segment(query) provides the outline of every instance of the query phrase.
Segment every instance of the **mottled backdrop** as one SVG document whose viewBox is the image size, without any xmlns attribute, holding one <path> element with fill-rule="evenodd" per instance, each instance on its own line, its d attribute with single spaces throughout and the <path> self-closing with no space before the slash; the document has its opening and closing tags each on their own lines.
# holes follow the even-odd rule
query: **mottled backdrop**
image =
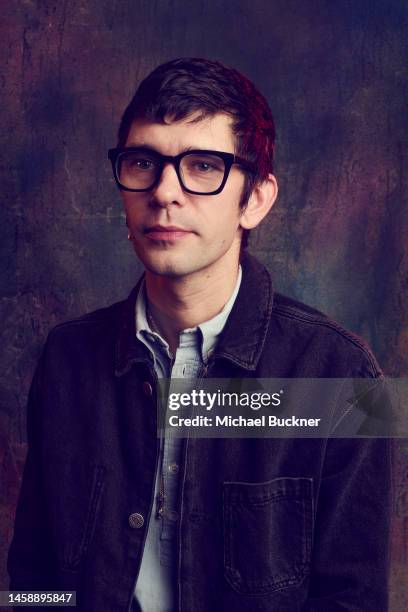
<svg viewBox="0 0 408 612">
<path fill-rule="evenodd" d="M 251 248 L 274 272 L 278 289 L 320 308 L 368 340 L 389 376 L 408 376 L 407 285 L 408 222 L 407 215 L 407 110 L 408 8 L 406 0 L 196 0 L 192 1 L 172 0 L 3 0 L 0 43 L 4 62 L 0 83 L 2 89 L 1 166 L 3 181 L 0 231 L 1 267 L 1 409 L 0 413 L 1 483 L 0 588 L 6 588 L 5 553 L 11 534 L 13 513 L 25 451 L 25 401 L 35 363 L 48 330 L 57 323 L 126 296 L 141 271 L 126 240 L 124 218 L 107 159 L 107 148 L 115 144 L 117 122 L 139 79 L 159 63 L 180 56 L 207 56 L 233 65 L 252 78 L 271 103 L 278 130 L 276 171 L 280 184 L 280 199 L 267 221 L 252 235 Z M 391 601 L 393 611 L 408 609 L 402 581 L 407 582 L 408 493 L 408 446 L 401 441 L 396 445 L 393 560 Z"/>
</svg>

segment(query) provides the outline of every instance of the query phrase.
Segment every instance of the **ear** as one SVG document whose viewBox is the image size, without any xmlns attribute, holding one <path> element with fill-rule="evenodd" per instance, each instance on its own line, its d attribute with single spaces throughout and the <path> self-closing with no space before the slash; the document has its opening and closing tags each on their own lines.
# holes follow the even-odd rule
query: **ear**
<svg viewBox="0 0 408 612">
<path fill-rule="evenodd" d="M 278 195 L 278 186 L 276 178 L 273 174 L 269 174 L 267 179 L 258 185 L 254 187 L 246 207 L 243 211 L 240 217 L 240 226 L 244 229 L 253 229 L 258 225 L 267 214 L 273 205 Z"/>
</svg>

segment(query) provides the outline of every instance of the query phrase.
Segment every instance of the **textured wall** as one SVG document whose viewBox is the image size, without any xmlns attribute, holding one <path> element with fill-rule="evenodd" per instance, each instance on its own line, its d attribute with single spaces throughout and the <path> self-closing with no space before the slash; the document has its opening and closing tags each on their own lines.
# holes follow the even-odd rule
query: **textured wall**
<svg viewBox="0 0 408 612">
<path fill-rule="evenodd" d="M 280 199 L 267 221 L 252 234 L 251 248 L 275 273 L 277 288 L 321 309 L 367 339 L 389 376 L 406 376 L 408 368 L 407 263 L 408 244 L 407 193 L 407 102 L 408 12 L 406 0 L 230 0 L 184 0 L 64 0 L 18 0 L 2 3 L 2 56 L 7 61 L 0 80 L 3 94 L 1 168 L 3 178 L 0 235 L 2 260 L 0 314 L 3 323 L 1 332 L 0 487 L 0 578 L 5 585 L 4 555 L 11 533 L 14 506 L 25 449 L 25 401 L 35 362 L 48 329 L 58 322 L 124 297 L 141 271 L 127 243 L 123 215 L 106 156 L 107 147 L 114 145 L 117 122 L 139 79 L 159 63 L 178 56 L 200 55 L 230 63 L 251 77 L 271 102 L 278 130 L 276 171 L 280 184 Z M 392 610 L 408 609 L 401 585 L 408 577 L 408 446 L 400 441 L 396 447 L 394 530 L 392 581 Z"/>
</svg>

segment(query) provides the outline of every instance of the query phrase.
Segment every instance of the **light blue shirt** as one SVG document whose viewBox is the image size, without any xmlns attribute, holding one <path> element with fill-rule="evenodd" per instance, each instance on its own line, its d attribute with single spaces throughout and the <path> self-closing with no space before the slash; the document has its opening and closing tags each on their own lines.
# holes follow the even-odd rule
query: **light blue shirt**
<svg viewBox="0 0 408 612">
<path fill-rule="evenodd" d="M 171 612 L 175 609 L 177 562 L 177 550 L 176 539 L 179 516 L 179 489 L 181 477 L 182 439 L 172 438 L 167 435 L 162 444 L 160 460 L 155 482 L 155 496 L 153 508 L 149 523 L 140 570 L 135 590 L 135 596 L 141 607 L 143 612 Z M 136 334 L 138 339 L 146 345 L 153 355 L 156 374 L 160 378 L 194 379 L 202 365 L 206 363 L 215 346 L 228 318 L 238 293 L 242 276 L 242 270 L 240 265 L 238 275 L 233 293 L 221 312 L 211 319 L 193 328 L 183 330 L 180 334 L 179 343 L 173 362 L 168 343 L 157 333 L 150 328 L 146 314 L 146 292 L 145 281 L 142 282 L 136 302 Z M 160 489 L 161 471 L 162 469 L 165 497 L 162 519 L 156 518 L 156 500 Z"/>
</svg>

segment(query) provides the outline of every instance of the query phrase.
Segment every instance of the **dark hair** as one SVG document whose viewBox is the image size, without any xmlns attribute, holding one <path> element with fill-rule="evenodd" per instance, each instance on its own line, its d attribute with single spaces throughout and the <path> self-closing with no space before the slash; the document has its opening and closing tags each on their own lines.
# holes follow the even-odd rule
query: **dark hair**
<svg viewBox="0 0 408 612">
<path fill-rule="evenodd" d="M 163 122 L 166 117 L 177 122 L 198 111 L 197 121 L 220 112 L 225 113 L 233 118 L 232 127 L 236 143 L 236 154 L 254 163 L 258 169 L 256 175 L 246 173 L 244 187 L 240 203 L 241 208 L 245 208 L 253 188 L 268 177 L 268 173 L 273 172 L 273 163 L 275 132 L 273 117 L 267 102 L 251 81 L 236 70 L 226 66 L 219 62 L 200 58 L 181 58 L 160 65 L 142 81 L 123 115 L 118 132 L 118 146 L 124 146 L 134 119 L 143 118 L 157 122 Z M 249 230 L 244 230 L 241 245 L 242 250 L 247 246 Z"/>
</svg>

